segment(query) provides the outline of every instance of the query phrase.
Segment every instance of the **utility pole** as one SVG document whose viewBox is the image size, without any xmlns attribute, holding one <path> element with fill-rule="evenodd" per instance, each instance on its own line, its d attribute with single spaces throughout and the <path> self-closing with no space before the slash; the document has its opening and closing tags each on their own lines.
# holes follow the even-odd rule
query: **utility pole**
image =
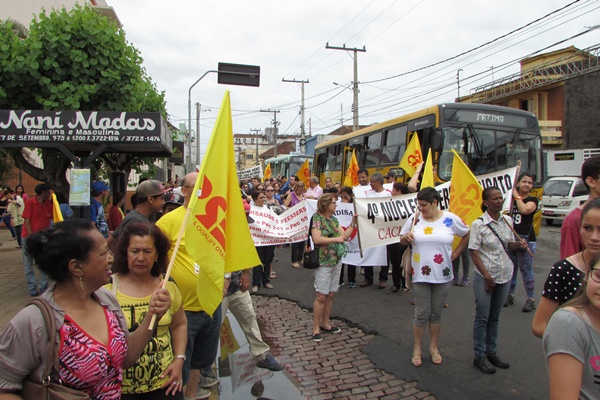
<svg viewBox="0 0 600 400">
<path fill-rule="evenodd" d="M 457 86 L 457 101 L 460 102 L 460 72 L 464 70 L 462 69 L 458 69 L 456 74 Z"/>
<path fill-rule="evenodd" d="M 357 60 L 357 52 L 366 52 L 366 48 L 364 45 L 362 49 L 356 48 L 347 48 L 344 43 L 343 47 L 330 46 L 326 42 L 326 49 L 342 50 L 354 52 L 354 69 L 353 92 L 353 103 L 352 107 L 353 113 L 353 131 L 359 130 L 358 103 L 358 83 Z"/>
<path fill-rule="evenodd" d="M 259 166 L 258 147 L 258 142 L 259 132 L 261 132 L 261 129 L 250 129 L 250 131 L 254 133 L 256 136 L 256 166 Z"/>
<path fill-rule="evenodd" d="M 260 112 L 267 112 L 271 113 L 272 112 L 274 116 L 273 121 L 273 127 L 274 147 L 274 157 L 277 157 L 277 131 L 279 123 L 277 120 L 277 113 L 281 112 L 279 111 L 281 110 L 262 110 L 261 108 Z"/>
<path fill-rule="evenodd" d="M 304 154 L 306 153 L 306 145 L 305 124 L 305 118 L 304 95 L 304 84 L 309 82 L 309 80 L 301 80 L 299 81 L 295 79 L 291 80 L 287 80 L 284 78 L 282 78 L 282 82 L 286 82 L 299 83 L 301 84 L 301 105 L 300 109 L 301 117 L 301 137 L 300 141 L 301 153 Z"/>
<path fill-rule="evenodd" d="M 196 163 L 198 170 L 200 167 L 200 117 L 201 107 L 199 102 L 195 102 L 196 110 Z"/>
</svg>

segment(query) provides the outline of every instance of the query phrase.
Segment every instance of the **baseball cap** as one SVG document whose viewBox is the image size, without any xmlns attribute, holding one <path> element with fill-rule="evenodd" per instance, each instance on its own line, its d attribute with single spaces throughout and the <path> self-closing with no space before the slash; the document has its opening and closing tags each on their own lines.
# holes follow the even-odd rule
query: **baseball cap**
<svg viewBox="0 0 600 400">
<path fill-rule="evenodd" d="M 184 197 L 180 194 L 173 192 L 165 194 L 165 203 L 169 203 L 179 205 L 183 205 L 184 203 Z"/>
<path fill-rule="evenodd" d="M 157 180 L 146 180 L 138 185 L 136 189 L 136 193 L 138 198 L 142 198 L 158 196 L 164 194 L 166 191 L 161 182 Z"/>
<path fill-rule="evenodd" d="M 109 186 L 103 181 L 94 181 L 92 185 L 92 191 L 99 192 L 101 192 L 105 190 L 109 190 Z"/>
</svg>

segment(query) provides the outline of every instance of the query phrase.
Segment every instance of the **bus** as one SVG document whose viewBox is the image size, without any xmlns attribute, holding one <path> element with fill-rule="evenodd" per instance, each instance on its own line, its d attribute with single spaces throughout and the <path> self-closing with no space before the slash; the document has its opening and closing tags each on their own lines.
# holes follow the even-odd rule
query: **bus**
<svg viewBox="0 0 600 400">
<path fill-rule="evenodd" d="M 284 176 L 288 178 L 292 175 L 296 175 L 305 161 L 309 158 L 309 170 L 312 170 L 312 156 L 308 155 L 292 154 L 288 154 L 270 158 L 264 161 L 264 170 L 269 163 L 271 166 L 271 176 L 274 177 Z"/>
<path fill-rule="evenodd" d="M 360 167 L 369 169 L 369 174 L 379 172 L 385 175 L 390 171 L 396 172 L 396 181 L 408 182 L 410 178 L 398 165 L 412 136 L 418 135 L 424 159 L 431 148 L 435 172 L 434 179 L 436 183 L 450 181 L 454 149 L 477 176 L 516 166 L 521 161 L 521 171 L 531 173 L 534 177 L 534 188 L 531 195 L 541 199 L 544 180 L 542 164 L 542 138 L 537 118 L 531 112 L 499 106 L 467 103 L 445 103 L 426 108 L 391 120 L 373 125 L 319 144 L 315 148 L 313 163 L 313 175 L 318 176 L 322 184 L 328 176 L 334 181 L 343 182 L 354 150 Z M 536 216 L 536 232 L 539 228 L 540 212 Z"/>
</svg>

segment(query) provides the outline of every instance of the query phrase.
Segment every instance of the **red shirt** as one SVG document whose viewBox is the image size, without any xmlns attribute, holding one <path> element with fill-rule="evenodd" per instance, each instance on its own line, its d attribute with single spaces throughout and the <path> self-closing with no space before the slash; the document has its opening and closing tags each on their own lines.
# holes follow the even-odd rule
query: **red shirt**
<svg viewBox="0 0 600 400">
<path fill-rule="evenodd" d="M 568 214 L 563 221 L 560 232 L 561 236 L 560 245 L 560 257 L 563 259 L 580 252 L 585 249 L 580 232 L 581 226 L 582 209 L 577 207 Z"/>
<path fill-rule="evenodd" d="M 40 204 L 36 195 L 26 201 L 24 209 L 21 217 L 30 221 L 32 231 L 31 233 L 37 232 L 42 230 L 50 228 L 50 221 L 52 220 L 53 210 L 52 201 L 49 199 L 42 204 Z M 27 226 L 25 222 L 22 229 L 22 238 L 28 237 Z"/>
</svg>

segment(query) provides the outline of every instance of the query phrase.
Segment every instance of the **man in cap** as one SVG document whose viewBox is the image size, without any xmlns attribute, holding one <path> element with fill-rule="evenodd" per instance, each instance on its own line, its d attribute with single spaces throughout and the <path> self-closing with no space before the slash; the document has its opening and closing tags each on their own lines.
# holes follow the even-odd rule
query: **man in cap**
<svg viewBox="0 0 600 400">
<path fill-rule="evenodd" d="M 390 170 L 385 176 L 384 178 L 386 179 L 386 183 L 391 183 L 393 184 L 396 180 L 396 175 L 394 171 Z"/>
<path fill-rule="evenodd" d="M 165 203 L 163 207 L 163 215 L 164 215 L 178 208 L 184 204 L 184 196 L 173 191 L 165 195 Z"/>
<path fill-rule="evenodd" d="M 91 192 L 90 217 L 92 222 L 94 222 L 96 227 L 105 238 L 108 238 L 109 234 L 109 229 L 105 214 L 104 208 L 102 202 L 104 198 L 108 195 L 109 187 L 105 182 L 98 180 L 92 183 Z"/>
<path fill-rule="evenodd" d="M 136 189 L 137 201 L 137 205 L 135 209 L 128 213 L 118 228 L 110 235 L 108 242 L 109 248 L 114 252 L 116 249 L 117 242 L 121 232 L 127 225 L 133 222 L 139 222 L 150 223 L 150 216 L 161 211 L 165 201 L 164 199 L 165 189 L 160 181 L 154 180 L 146 180 L 138 185 Z"/>
</svg>

